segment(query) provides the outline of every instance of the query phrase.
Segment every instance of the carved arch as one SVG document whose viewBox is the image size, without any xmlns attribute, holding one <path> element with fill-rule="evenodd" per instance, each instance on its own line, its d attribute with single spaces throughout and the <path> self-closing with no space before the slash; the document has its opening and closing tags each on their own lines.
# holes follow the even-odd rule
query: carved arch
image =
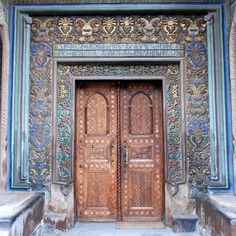
<svg viewBox="0 0 236 236">
<path fill-rule="evenodd" d="M 130 134 L 140 135 L 144 135 L 153 133 L 152 126 L 153 128 L 153 118 L 152 101 L 150 97 L 146 94 L 143 92 L 139 91 L 134 94 L 130 99 L 129 104 L 129 130 Z M 139 125 L 142 124 L 142 126 Z"/>
<path fill-rule="evenodd" d="M 85 133 L 91 135 L 97 135 L 108 134 L 109 132 L 109 113 L 108 115 L 109 109 L 109 104 L 107 99 L 102 93 L 98 92 L 91 94 L 87 100 L 85 108 Z"/>
</svg>

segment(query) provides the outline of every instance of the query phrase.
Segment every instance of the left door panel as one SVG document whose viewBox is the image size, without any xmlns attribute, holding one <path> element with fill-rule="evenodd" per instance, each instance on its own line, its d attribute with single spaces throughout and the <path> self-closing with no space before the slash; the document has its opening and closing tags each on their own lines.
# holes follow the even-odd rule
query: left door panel
<svg viewBox="0 0 236 236">
<path fill-rule="evenodd" d="M 114 83 L 102 82 L 98 82 L 88 83 L 82 82 L 77 86 L 76 97 L 76 130 L 75 135 L 76 141 L 75 152 L 76 156 L 75 165 L 76 191 L 76 206 L 77 216 L 80 221 L 115 221 L 116 217 L 117 181 L 117 134 L 117 101 L 116 86 Z"/>
</svg>

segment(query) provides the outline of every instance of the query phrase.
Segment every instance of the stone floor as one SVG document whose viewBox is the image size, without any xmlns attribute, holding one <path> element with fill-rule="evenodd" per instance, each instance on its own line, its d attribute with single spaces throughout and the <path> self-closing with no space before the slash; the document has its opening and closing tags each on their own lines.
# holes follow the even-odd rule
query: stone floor
<svg viewBox="0 0 236 236">
<path fill-rule="evenodd" d="M 65 232 L 57 231 L 46 232 L 42 235 L 45 236 L 97 236 L 181 236 L 199 236 L 199 234 L 197 233 L 173 233 L 173 231 L 172 230 L 168 228 L 164 229 L 117 229 L 115 224 L 113 223 L 77 223 L 74 228 L 70 230 Z"/>
</svg>

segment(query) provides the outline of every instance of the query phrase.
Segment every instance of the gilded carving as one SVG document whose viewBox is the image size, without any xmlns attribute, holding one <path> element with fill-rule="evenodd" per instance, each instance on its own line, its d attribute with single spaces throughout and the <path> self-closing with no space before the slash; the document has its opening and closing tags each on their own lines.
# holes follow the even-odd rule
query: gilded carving
<svg viewBox="0 0 236 236">
<path fill-rule="evenodd" d="M 87 20 L 83 18 L 79 18 L 75 20 L 76 30 L 78 32 L 79 36 L 79 41 L 82 42 L 95 42 L 98 37 L 98 29 L 101 24 L 99 20 L 100 19 L 94 18 Z"/>
<path fill-rule="evenodd" d="M 162 26 L 160 18 L 156 17 L 150 20 L 142 17 L 142 18 L 137 19 L 136 23 L 138 30 L 139 34 L 140 32 L 139 38 L 141 42 L 155 42 L 159 40 L 160 39 L 158 34 L 161 30 L 161 26 Z"/>
<path fill-rule="evenodd" d="M 105 17 L 102 21 L 102 29 L 106 39 L 107 38 L 107 36 L 109 41 L 109 37 L 113 35 L 116 31 L 118 26 L 118 19 L 111 17 Z"/>
<path fill-rule="evenodd" d="M 61 17 L 58 21 L 57 28 L 59 32 L 59 35 L 58 36 L 64 41 L 73 40 L 74 38 L 75 37 L 71 35 L 71 32 L 73 28 L 72 29 L 73 22 L 71 18 L 69 17 Z"/>
<path fill-rule="evenodd" d="M 206 190 L 207 183 L 209 179 L 209 158 L 210 154 L 209 135 L 208 95 L 207 66 L 206 25 L 203 16 L 163 15 L 135 15 L 111 16 L 57 16 L 41 17 L 33 16 L 31 54 L 31 87 L 34 91 L 30 96 L 30 128 L 34 129 L 38 125 L 44 125 L 50 130 L 48 139 L 44 142 L 45 131 L 41 131 L 40 138 L 35 139 L 36 131 L 31 132 L 30 145 L 30 176 L 31 188 L 35 190 L 40 189 L 47 190 L 50 179 L 50 161 L 52 157 L 51 147 L 52 121 L 52 60 L 52 43 L 121 43 L 180 43 L 185 45 L 185 86 L 186 90 L 185 99 L 185 110 L 187 131 L 186 136 L 186 153 L 188 160 L 190 195 Z M 156 70 L 156 65 L 136 65 L 128 66 L 110 65 L 106 64 L 102 66 L 78 65 L 65 66 L 59 67 L 59 77 L 58 84 L 60 88 L 58 92 L 57 121 L 59 125 L 69 123 L 71 118 L 67 116 L 71 111 L 71 82 L 68 78 L 72 75 L 103 75 L 107 76 L 114 75 L 152 75 Z M 158 74 L 168 75 L 167 91 L 168 103 L 168 113 L 171 118 L 168 129 L 169 141 L 173 143 L 173 148 L 168 151 L 170 155 L 167 165 L 169 169 L 168 178 L 175 182 L 183 182 L 182 161 L 180 149 L 176 148 L 179 144 L 179 139 L 174 137 L 182 132 L 178 122 L 181 118 L 181 111 L 176 102 L 180 93 L 179 83 L 175 82 L 175 76 L 178 71 L 178 67 L 170 65 L 166 66 L 160 66 Z M 56 172 L 65 179 L 70 179 L 71 173 L 70 153 L 71 147 L 70 126 L 63 126 L 58 131 L 62 154 L 57 153 L 57 158 L 61 166 Z M 48 92 L 42 94 L 32 87 L 41 81 L 46 84 L 42 87 L 48 88 Z M 64 82 L 59 82 L 62 77 Z"/>
<path fill-rule="evenodd" d="M 32 25 L 32 29 L 34 36 L 32 39 L 35 43 L 49 43 L 50 41 L 49 33 L 51 30 L 51 32 L 55 30 L 54 20 L 52 18 L 48 18 L 44 19 L 45 18 L 39 19 L 41 18 L 35 18 Z"/>
<path fill-rule="evenodd" d="M 183 33 L 187 35 L 186 36 L 185 40 L 188 42 L 205 42 L 206 38 L 205 39 L 204 34 L 206 31 L 206 25 L 205 21 L 203 17 L 199 17 L 195 19 L 192 19 L 188 17 L 184 17 L 181 22 L 181 26 L 183 30 Z"/>
<path fill-rule="evenodd" d="M 166 17 L 163 21 L 163 26 L 165 34 L 165 39 L 166 37 L 167 41 L 171 43 L 171 42 L 175 42 L 177 37 L 178 37 L 179 31 L 179 22 L 178 18 L 174 17 Z"/>
</svg>

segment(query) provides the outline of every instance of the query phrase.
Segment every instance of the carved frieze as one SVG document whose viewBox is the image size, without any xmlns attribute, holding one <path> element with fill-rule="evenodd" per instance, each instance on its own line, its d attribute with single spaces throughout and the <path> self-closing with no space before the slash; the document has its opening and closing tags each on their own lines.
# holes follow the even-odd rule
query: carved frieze
<svg viewBox="0 0 236 236">
<path fill-rule="evenodd" d="M 172 154 L 172 159 L 168 164 L 168 178 L 178 183 L 183 180 L 181 162 L 181 153 L 179 154 L 178 145 L 184 137 L 177 136 L 182 130 L 178 119 L 182 119 L 180 113 L 184 111 L 186 119 L 186 153 L 188 165 L 190 193 L 193 195 L 199 191 L 205 191 L 209 177 L 209 158 L 210 154 L 209 137 L 209 124 L 207 78 L 206 24 L 203 16 L 157 15 L 140 16 L 136 15 L 122 16 L 67 16 L 33 17 L 31 52 L 31 85 L 30 106 L 30 181 L 32 190 L 47 190 L 50 177 L 50 169 L 52 157 L 52 86 L 53 82 L 52 63 L 52 57 L 53 47 L 57 44 L 105 44 L 120 43 L 124 44 L 141 43 L 180 44 L 185 46 L 185 60 L 184 83 L 182 87 L 174 82 L 178 69 L 172 66 L 168 69 L 167 96 L 168 117 L 171 117 L 168 128 L 168 141 L 177 143 L 167 152 Z M 70 77 L 65 73 L 84 75 L 92 74 L 101 75 L 132 75 L 153 74 L 157 66 L 149 66 L 133 65 L 129 67 L 105 64 L 100 66 L 92 66 L 82 64 L 74 66 L 64 66 L 59 69 L 61 76 Z M 71 105 L 71 81 L 67 78 L 62 83 L 60 75 L 57 82 L 58 90 L 57 97 L 63 99 L 63 104 L 58 100 L 57 113 L 57 120 L 70 122 L 70 117 L 65 115 Z M 70 148 L 67 144 L 71 143 L 70 126 L 66 126 L 61 130 L 64 138 L 59 140 L 60 146 L 65 152 L 63 156 L 56 154 L 58 163 L 68 163 L 63 165 L 62 179 L 71 179 L 71 157 L 66 155 Z M 181 111 L 180 105 L 176 97 L 181 96 L 184 90 L 184 98 L 185 110 Z M 42 88 L 43 92 L 38 92 L 37 87 Z M 181 169 L 173 171 L 173 167 Z"/>
</svg>

